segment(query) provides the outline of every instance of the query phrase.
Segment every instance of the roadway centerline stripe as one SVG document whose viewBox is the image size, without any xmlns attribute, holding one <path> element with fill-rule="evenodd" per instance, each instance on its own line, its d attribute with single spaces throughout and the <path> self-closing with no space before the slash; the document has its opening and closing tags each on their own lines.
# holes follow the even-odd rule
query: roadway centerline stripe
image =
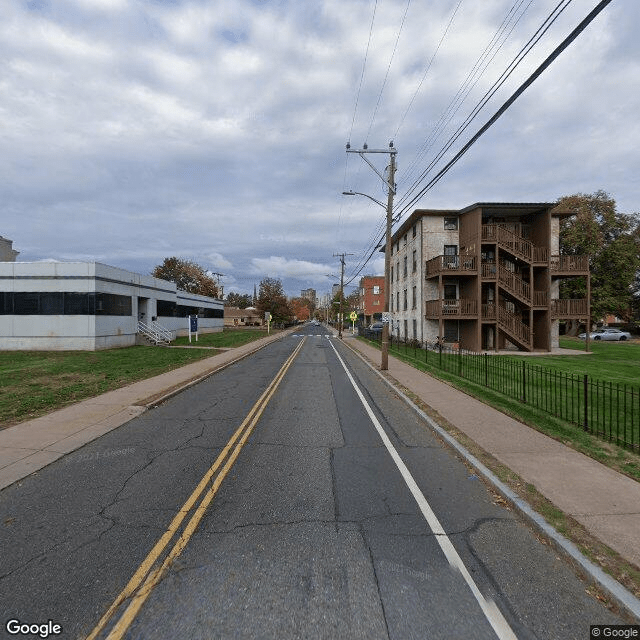
<svg viewBox="0 0 640 640">
<path fill-rule="evenodd" d="M 213 464 L 205 474 L 195 489 L 173 519 L 167 530 L 158 541 L 138 568 L 128 583 L 109 608 L 89 635 L 86 640 L 94 640 L 105 627 L 116 611 L 127 599 L 133 597 L 132 601 L 108 636 L 108 640 L 114 640 L 122 637 L 138 611 L 166 570 L 184 548 L 197 527 L 207 508 L 233 464 L 282 380 L 305 342 L 303 338 L 281 368 L 267 388 L 256 402 Z M 159 568 L 149 573 L 152 568 L 159 560 L 161 555 L 178 530 L 180 526 L 227 457 L 227 461 L 200 503 L 180 537 Z M 228 456 L 233 447 L 233 452 Z"/>
<path fill-rule="evenodd" d="M 387 435 L 335 347 L 332 341 L 330 344 L 382 441 L 397 467 L 435 537 L 449 564 L 460 572 L 472 592 L 484 614 L 500 640 L 517 640 L 517 637 L 495 603 L 490 599 L 485 598 L 480 591 L 422 492 Z"/>
</svg>

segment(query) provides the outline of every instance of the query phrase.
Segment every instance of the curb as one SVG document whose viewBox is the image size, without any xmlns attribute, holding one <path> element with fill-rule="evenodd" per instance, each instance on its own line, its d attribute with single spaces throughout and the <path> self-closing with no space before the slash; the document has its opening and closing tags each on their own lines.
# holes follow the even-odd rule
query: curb
<svg viewBox="0 0 640 640">
<path fill-rule="evenodd" d="M 430 428 L 467 461 L 488 482 L 526 518 L 540 532 L 550 539 L 558 550 L 566 554 L 573 561 L 623 609 L 640 620 L 640 600 L 624 587 L 581 553 L 573 543 L 558 532 L 524 500 L 500 480 L 484 465 L 434 420 L 423 411 L 398 387 L 400 383 L 390 374 L 396 385 L 370 363 L 365 356 L 347 344 L 346 346 L 356 355 L 396 393 L 403 399 L 406 404 L 428 424 Z"/>
</svg>

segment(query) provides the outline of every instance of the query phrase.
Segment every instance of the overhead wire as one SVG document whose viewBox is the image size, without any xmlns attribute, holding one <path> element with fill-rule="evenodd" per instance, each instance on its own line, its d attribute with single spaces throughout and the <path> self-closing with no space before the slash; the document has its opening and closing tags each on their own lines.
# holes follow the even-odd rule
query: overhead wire
<svg viewBox="0 0 640 640">
<path fill-rule="evenodd" d="M 401 208 L 411 195 L 415 191 L 437 163 L 453 145 L 479 114 L 482 109 L 501 87 L 559 17 L 573 0 L 561 0 L 530 39 L 520 50 L 501 75 L 479 101 L 463 122 L 447 141 L 420 176 L 407 191 L 396 205 Z"/>
<path fill-rule="evenodd" d="M 453 98 L 434 126 L 426 140 L 416 154 L 415 158 L 409 163 L 400 183 L 400 187 L 410 179 L 418 165 L 459 110 L 469 94 L 480 80 L 495 57 L 504 45 L 531 3 L 531 1 L 518 17 L 517 13 L 526 0 L 515 0 L 503 20 L 461 84 Z M 513 24 L 509 32 L 504 35 L 512 20 Z M 495 50 L 491 56 L 491 52 L 495 45 Z"/>
<path fill-rule="evenodd" d="M 388 65 L 378 97 L 376 105 L 373 112 L 367 133 L 365 137 L 365 143 L 367 142 L 377 114 L 392 64 L 398 45 L 399 41 L 404 25 L 411 1 L 412 0 L 407 0 L 406 6 L 396 38 L 395 43 Z"/>
<path fill-rule="evenodd" d="M 407 210 L 438 182 L 459 160 L 470 148 L 505 112 L 524 92 L 555 60 L 579 35 L 612 0 L 601 0 L 598 4 L 537 68 L 518 88 L 500 108 L 476 133 L 458 152 L 427 184 L 411 201 L 403 207 L 403 212 Z M 400 219 L 402 211 L 396 215 L 396 222 Z"/>
<path fill-rule="evenodd" d="M 393 137 L 393 140 L 397 138 L 400 130 L 425 80 L 437 54 L 452 24 L 456 14 L 463 0 L 459 0 L 442 35 L 432 56 L 428 63 L 419 83 L 406 109 L 403 114 Z"/>
</svg>

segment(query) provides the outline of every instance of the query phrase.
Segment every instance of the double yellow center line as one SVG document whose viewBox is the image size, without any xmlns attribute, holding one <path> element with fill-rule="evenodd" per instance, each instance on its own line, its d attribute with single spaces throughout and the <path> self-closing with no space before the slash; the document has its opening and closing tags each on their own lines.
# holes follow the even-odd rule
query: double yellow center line
<svg viewBox="0 0 640 640">
<path fill-rule="evenodd" d="M 224 448 L 214 463 L 205 474 L 195 489 L 171 522 L 168 528 L 138 568 L 124 589 L 118 596 L 86 639 L 93 640 L 102 632 L 118 609 L 130 598 L 130 602 L 108 635 L 106 640 L 118 640 L 122 638 L 142 606 L 164 574 L 188 543 L 227 474 L 233 465 L 280 383 L 301 349 L 307 338 L 303 338 L 278 373 L 250 411 Z M 178 531 L 184 521 L 191 512 L 191 517 L 174 545 L 162 561 L 161 556 Z M 202 496 L 200 503 L 193 509 Z"/>
</svg>

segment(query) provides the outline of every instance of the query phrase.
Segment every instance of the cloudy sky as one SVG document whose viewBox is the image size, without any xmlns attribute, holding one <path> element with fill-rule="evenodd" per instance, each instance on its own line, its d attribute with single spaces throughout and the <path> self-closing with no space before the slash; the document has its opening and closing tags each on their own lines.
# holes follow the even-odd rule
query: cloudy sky
<svg viewBox="0 0 640 640">
<path fill-rule="evenodd" d="M 337 253 L 347 253 L 346 276 L 352 276 L 377 239 L 385 210 L 366 198 L 340 195 L 349 188 L 385 201 L 382 180 L 355 154 L 345 154 L 345 144 L 385 149 L 393 138 L 398 152 L 398 204 L 458 127 L 557 5 L 558 0 L 111 0 L 1 0 L 0 5 L 0 235 L 12 239 L 21 260 L 96 261 L 147 274 L 168 255 L 192 259 L 222 276 L 226 291 L 251 292 L 264 276 L 281 278 L 289 296 L 311 286 L 321 293 L 331 288 L 330 274 L 340 274 Z M 581 35 L 415 207 L 461 208 L 478 201 L 553 201 L 563 195 L 604 189 L 616 199 L 620 212 L 640 212 L 640 53 L 638 0 L 614 0 Z M 443 165 L 596 5 L 597 0 L 573 0 L 435 169 Z M 383 261 L 377 253 L 361 273 L 383 273 Z M 384 171 L 385 155 L 369 157 Z"/>
</svg>

